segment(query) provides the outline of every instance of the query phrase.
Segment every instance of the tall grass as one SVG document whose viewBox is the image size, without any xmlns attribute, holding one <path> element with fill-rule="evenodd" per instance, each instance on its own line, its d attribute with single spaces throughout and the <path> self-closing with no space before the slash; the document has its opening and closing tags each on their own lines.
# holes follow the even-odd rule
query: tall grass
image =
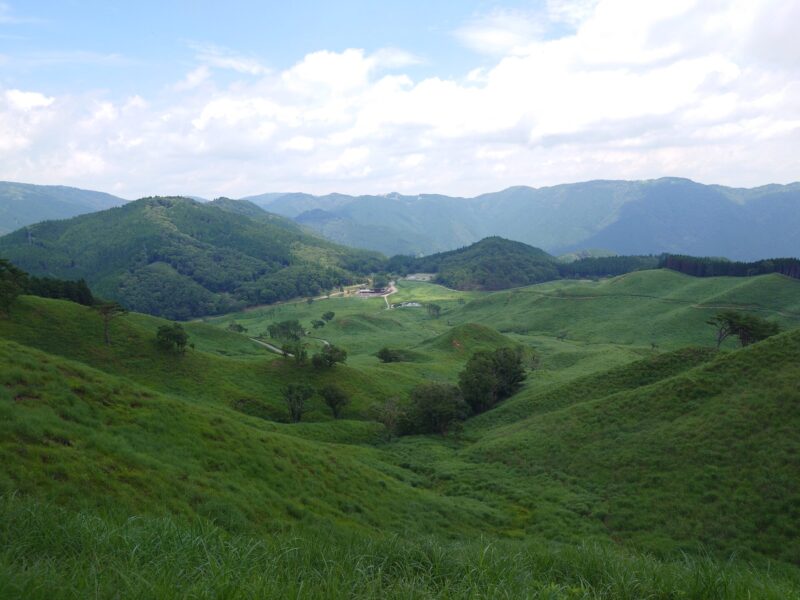
<svg viewBox="0 0 800 600">
<path fill-rule="evenodd" d="M 561 546 L 549 544 L 476 541 L 467 543 L 445 542 L 431 538 L 408 540 L 397 537 L 370 538 L 324 534 L 279 534 L 261 539 L 228 535 L 209 522 L 182 523 L 169 518 L 117 518 L 72 512 L 18 498 L 7 497 L 0 500 L 0 597 L 37 599 L 84 598 L 510 598 L 596 599 L 724 599 L 753 598 L 783 600 L 800 597 L 798 581 L 785 572 L 770 573 L 736 562 L 721 563 L 707 557 L 685 557 L 669 562 L 603 545 Z"/>
</svg>

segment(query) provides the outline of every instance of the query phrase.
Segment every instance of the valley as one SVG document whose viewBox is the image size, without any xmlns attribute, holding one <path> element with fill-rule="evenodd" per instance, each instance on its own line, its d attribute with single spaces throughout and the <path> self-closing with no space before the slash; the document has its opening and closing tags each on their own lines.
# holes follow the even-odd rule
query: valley
<svg viewBox="0 0 800 600">
<path fill-rule="evenodd" d="M 153 340 L 161 319 L 132 312 L 111 323 L 111 346 L 103 343 L 102 324 L 89 306 L 23 295 L 0 323 L 3 492 L 3 517 L 23 523 L 30 539 L 42 539 L 54 514 L 64 523 L 45 545 L 20 547 L 9 529 L 0 532 L 9 553 L 0 555 L 0 591 L 28 589 L 31 597 L 87 586 L 91 562 L 84 550 L 68 548 L 68 536 L 87 536 L 113 566 L 99 577 L 101 587 L 121 585 L 128 595 L 148 595 L 180 582 L 189 589 L 210 590 L 226 584 L 261 595 L 291 576 L 344 596 L 465 593 L 465 572 L 473 592 L 513 595 L 527 589 L 555 597 L 637 597 L 670 587 L 693 597 L 744 597 L 757 588 L 760 597 L 792 597 L 800 591 L 797 456 L 800 281 L 779 275 L 699 279 L 666 270 L 648 270 L 597 281 L 556 281 L 498 292 L 458 291 L 431 283 L 398 279 L 392 304 L 412 303 L 412 307 L 387 309 L 384 299 L 340 296 L 254 308 L 184 323 L 192 346 L 180 355 L 160 350 Z M 519 392 L 449 435 L 392 435 L 376 414 L 389 398 L 406 399 L 420 382 L 456 383 L 471 354 L 506 347 L 524 348 L 527 376 Z M 731 339 L 715 352 L 713 328 L 704 323 L 724 306 L 754 313 L 778 322 L 786 332 L 742 350 Z M 300 340 L 313 355 L 328 342 L 347 351 L 346 362 L 324 369 L 270 352 L 252 339 L 282 347 L 267 331 L 272 324 L 296 320 L 311 332 Z M 290 422 L 282 390 L 298 380 L 317 390 L 334 384 L 349 398 L 337 420 L 315 391 L 298 422 Z M 158 537 L 164 564 L 157 572 L 130 552 L 155 552 L 155 531 L 166 525 L 171 538 Z M 337 557 L 336 568 L 310 571 L 322 552 Z M 353 594 L 351 561 L 370 569 Z M 402 351 L 398 362 L 383 362 L 375 355 L 386 346 Z M 199 537 L 209 544 L 201 555 L 177 540 Z M 280 565 L 280 574 L 257 575 L 256 564 Z M 50 575 L 49 584 L 32 588 L 34 573 Z M 297 561 L 282 560 L 285 544 L 292 544 Z M 198 570 L 188 580 L 180 564 Z M 433 303 L 441 308 L 436 316 L 424 308 Z"/>
</svg>

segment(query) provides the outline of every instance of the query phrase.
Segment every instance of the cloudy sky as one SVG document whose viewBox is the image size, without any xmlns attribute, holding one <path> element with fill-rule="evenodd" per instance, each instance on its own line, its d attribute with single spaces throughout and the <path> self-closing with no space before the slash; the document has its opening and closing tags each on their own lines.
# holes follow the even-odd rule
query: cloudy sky
<svg viewBox="0 0 800 600">
<path fill-rule="evenodd" d="M 0 1 L 0 179 L 101 189 L 130 199 L 150 194 L 245 195 L 273 191 L 366 193 L 425 192 L 471 195 L 521 184 L 538 186 L 600 178 L 633 179 L 680 175 L 708 183 L 747 186 L 800 180 L 800 1 L 788 0 L 552 0 L 506 2 L 430 0 L 253 2 L 57 0 Z"/>
</svg>

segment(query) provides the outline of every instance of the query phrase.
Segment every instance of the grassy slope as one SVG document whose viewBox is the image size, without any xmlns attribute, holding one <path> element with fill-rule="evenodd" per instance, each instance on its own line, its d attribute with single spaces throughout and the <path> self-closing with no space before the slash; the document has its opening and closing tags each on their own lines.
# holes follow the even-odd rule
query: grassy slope
<svg viewBox="0 0 800 600">
<path fill-rule="evenodd" d="M 502 589 L 512 596 L 553 583 L 552 597 L 626 597 L 638 597 L 653 589 L 688 589 L 690 579 L 730 583 L 718 565 L 683 567 L 606 551 L 577 550 L 571 558 L 583 571 L 584 583 L 537 540 L 619 542 L 667 553 L 703 542 L 710 550 L 793 559 L 797 523 L 796 430 L 797 333 L 714 359 L 705 350 L 657 354 L 648 347 L 608 344 L 620 317 L 610 312 L 606 327 L 587 332 L 588 341 L 512 333 L 504 337 L 483 327 L 448 325 L 489 319 L 485 301 L 501 299 L 518 320 L 538 318 L 521 303 L 547 286 L 524 289 L 513 295 L 463 295 L 437 286 L 403 283 L 397 297 L 442 303 L 445 315 L 432 320 L 420 309 L 385 311 L 383 300 L 339 299 L 255 310 L 188 327 L 197 347 L 182 357 L 164 356 L 151 343 L 158 319 L 132 314 L 112 324 L 113 347 L 103 347 L 99 320 L 79 305 L 23 297 L 9 320 L 0 320 L 0 336 L 47 351 L 49 355 L 2 340 L 2 487 L 89 512 L 67 517 L 76 533 L 98 508 L 127 514 L 173 514 L 176 539 L 198 532 L 185 528 L 186 518 L 211 517 L 227 530 L 302 531 L 300 541 L 276 536 L 259 560 L 278 561 L 285 543 L 296 547 L 307 562 L 316 556 L 310 531 L 339 539 L 324 548 L 367 565 L 376 547 L 364 539 L 341 544 L 343 531 L 400 532 L 404 538 L 436 533 L 428 547 L 404 541 L 397 568 L 383 583 L 426 596 L 458 587 L 481 553 L 477 546 L 449 547 L 442 538 L 484 534 L 527 538 L 525 545 L 504 546 L 504 553 L 518 557 L 480 572 L 486 594 Z M 422 378 L 453 380 L 467 354 L 453 351 L 452 340 L 468 339 L 469 346 L 505 344 L 508 338 L 537 349 L 542 367 L 530 377 L 523 391 L 494 411 L 468 422 L 462 438 L 413 437 L 370 448 L 379 431 L 367 421 L 332 421 L 317 403 L 308 423 L 287 426 L 231 411 L 231 400 L 249 396 L 267 405 L 267 416 L 284 416 L 278 390 L 301 371 L 223 328 L 233 319 L 257 332 L 273 320 L 298 317 L 305 323 L 331 309 L 338 315 L 319 335 L 350 349 L 349 363 L 326 374 L 354 394 L 348 416 L 361 416 L 373 400 L 404 391 Z M 28 585 L 55 563 L 78 577 L 92 566 L 86 554 L 67 552 L 24 573 L 15 553 L 0 555 L 0 568 Z M 738 302 L 755 288 L 736 289 L 728 280 L 688 280 L 708 284 L 681 290 L 691 301 L 728 294 L 727 302 Z M 380 365 L 371 353 L 386 344 L 414 348 L 426 361 Z M 663 273 L 653 272 L 631 290 L 652 315 L 650 292 L 664 293 Z M 763 278 L 781 304 L 772 307 L 788 315 L 796 301 L 788 280 Z M 436 564 L 447 576 L 424 575 L 406 562 L 418 554 L 456 557 Z M 118 568 L 161 581 L 149 568 L 124 554 L 127 541 L 120 540 L 120 554 L 109 552 Z M 296 574 L 318 582 L 352 582 L 355 574 L 344 571 L 312 574 L 310 562 L 301 563 Z M 677 312 L 668 337 L 658 340 L 661 347 L 684 345 L 688 335 Z M 256 543 L 243 537 L 219 554 L 228 560 Z M 534 578 L 529 569 L 552 560 L 560 567 Z M 767 583 L 737 566 L 751 591 Z M 600 284 L 564 282 L 557 289 L 605 288 Z M 590 572 L 591 561 L 607 561 L 614 573 Z M 625 568 L 635 569 L 639 587 L 625 587 Z M 181 570 L 164 567 L 163 582 L 182 578 Z M 710 587 L 689 597 L 730 597 Z M 112 516 L 95 529 L 123 531 Z M 153 538 L 133 530 L 130 541 L 154 544 Z M 240 573 L 255 589 L 267 589 L 265 581 Z M 48 510 L 32 507 L 31 518 L 46 522 Z M 720 390 L 735 374 L 739 378 L 732 394 Z M 103 586 L 117 580 L 113 570 L 102 575 Z M 497 311 L 495 321 L 502 327 L 509 315 Z M 196 585 L 212 586 L 205 571 Z M 769 377 L 777 365 L 781 375 L 773 385 Z M 178 566 L 183 557 L 176 550 L 169 558 Z M 531 553 L 545 562 L 526 563 Z"/>
<path fill-rule="evenodd" d="M 415 476 L 383 462 L 373 449 L 307 441 L 275 431 L 275 427 L 220 406 L 160 394 L 122 378 L 111 376 L 77 363 L 2 340 L 0 344 L 0 358 L 4 364 L 0 384 L 2 490 L 48 499 L 71 508 L 99 508 L 130 514 L 202 515 L 216 520 L 227 529 L 236 531 L 281 529 L 300 521 L 321 529 L 336 524 L 360 527 L 462 534 L 485 526 L 486 522 L 502 523 L 502 518 L 477 503 L 452 500 L 412 486 Z"/>
<path fill-rule="evenodd" d="M 699 279 L 665 270 L 634 273 L 598 282 L 556 282 L 492 294 L 473 301 L 452 316 L 453 322 L 475 322 L 489 324 L 503 332 L 550 335 L 565 333 L 568 339 L 590 342 L 643 345 L 654 343 L 663 348 L 675 348 L 689 344 L 709 344 L 710 333 L 704 322 L 722 308 L 733 308 L 750 311 L 775 320 L 787 327 L 800 325 L 800 281 L 774 275 L 749 278 L 717 278 Z"/>
<path fill-rule="evenodd" d="M 597 503 L 585 509 L 615 537 L 653 548 L 668 547 L 674 542 L 688 549 L 700 543 L 726 551 L 755 552 L 795 562 L 800 554 L 800 440 L 800 390 L 797 386 L 800 364 L 800 331 L 796 330 L 687 370 L 704 357 L 683 352 L 683 373 L 668 376 L 681 363 L 677 355 L 660 370 L 664 378 L 653 383 L 630 368 L 563 387 L 558 393 L 527 399 L 533 410 L 528 418 L 486 431 L 469 452 L 473 460 L 501 462 L 521 475 L 545 471 L 576 479 L 596 497 Z"/>
</svg>

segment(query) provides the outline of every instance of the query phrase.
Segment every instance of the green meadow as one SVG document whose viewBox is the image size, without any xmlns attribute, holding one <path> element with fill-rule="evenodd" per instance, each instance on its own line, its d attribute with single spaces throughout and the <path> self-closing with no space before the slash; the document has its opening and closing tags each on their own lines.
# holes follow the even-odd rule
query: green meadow
<svg viewBox="0 0 800 600">
<path fill-rule="evenodd" d="M 795 598 L 800 590 L 800 282 L 780 276 L 699 279 L 656 269 L 598 281 L 559 281 L 494 293 L 454 291 L 431 283 L 400 281 L 389 303 L 416 302 L 424 306 L 388 309 L 384 298 L 337 297 L 259 307 L 184 324 L 192 345 L 184 354 L 165 352 L 155 344 L 155 330 L 168 321 L 132 312 L 111 322 L 111 346 L 104 345 L 101 320 L 92 309 L 68 302 L 23 296 L 0 325 L 0 597 L 51 598 L 117 597 L 246 598 L 269 597 L 532 598 Z M 420 381 L 454 382 L 473 352 L 521 345 L 529 372 L 521 390 L 493 409 L 471 418 L 454 434 L 391 437 L 374 418 L 374 406 L 392 397 L 405 398 Z M 269 340 L 268 325 L 295 318 L 314 336 L 303 339 L 312 355 L 327 342 L 348 350 L 347 362 L 321 370 L 274 353 L 250 338 Z M 744 349 L 728 340 L 718 352 L 708 318 L 729 307 L 779 322 L 784 332 Z M 299 423 L 290 423 L 281 391 L 298 380 L 314 388 L 336 383 L 351 399 L 338 420 L 316 394 Z M 404 351 L 402 362 L 381 363 L 375 355 L 383 347 Z M 311 327 L 328 310 L 336 314 L 324 327 Z M 441 306 L 439 317 L 430 316 L 426 304 Z"/>
</svg>

